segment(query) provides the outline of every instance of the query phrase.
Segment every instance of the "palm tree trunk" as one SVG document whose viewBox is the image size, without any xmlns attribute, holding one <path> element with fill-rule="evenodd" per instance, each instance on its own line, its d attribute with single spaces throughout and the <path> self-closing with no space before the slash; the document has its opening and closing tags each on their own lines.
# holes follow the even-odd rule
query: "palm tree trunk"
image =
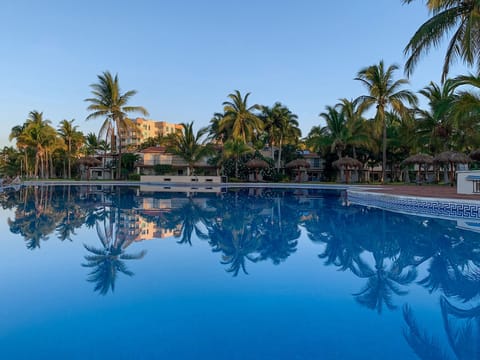
<svg viewBox="0 0 480 360">
<path fill-rule="evenodd" d="M 25 156 L 24 154 L 25 160 L 25 173 L 27 177 L 29 177 L 28 168 L 28 158 L 27 149 L 25 146 L 24 152 Z"/>
<path fill-rule="evenodd" d="M 387 146 L 387 132 L 385 119 L 383 119 L 383 130 L 382 149 L 382 172 L 381 183 L 385 185 L 386 170 L 387 154 L 386 156 Z"/>
<path fill-rule="evenodd" d="M 117 150 L 118 158 L 118 164 L 117 175 L 117 179 L 120 180 L 122 176 L 121 171 L 122 173 L 122 146 L 120 129 L 117 125 L 118 143 L 118 152 Z"/>
<path fill-rule="evenodd" d="M 282 150 L 283 140 L 283 136 L 281 136 L 279 142 L 279 149 L 277 163 L 277 172 L 280 172 L 281 160 Z"/>
<path fill-rule="evenodd" d="M 343 165 L 340 169 L 340 182 L 344 183 L 343 182 L 345 181 L 345 171 Z M 337 155 L 338 159 L 341 159 L 342 157 L 342 151 L 339 149 L 337 149 Z"/>
<path fill-rule="evenodd" d="M 358 168 L 354 168 L 354 173 L 353 177 L 356 179 L 352 179 L 352 181 L 359 182 L 359 170 Z M 356 148 L 354 145 L 352 149 L 353 154 L 353 158 L 356 159 L 357 159 Z"/>
<path fill-rule="evenodd" d="M 35 158 L 34 174 L 35 178 L 38 178 L 39 167 L 40 161 L 40 153 L 37 148 L 37 152 Z"/>
<path fill-rule="evenodd" d="M 55 174 L 54 164 L 53 159 L 53 155 L 51 151 L 49 155 L 50 161 L 50 176 L 51 178 L 55 178 L 56 177 Z"/>
<path fill-rule="evenodd" d="M 71 140 L 69 137 L 68 142 L 68 179 L 71 179 Z"/>
</svg>

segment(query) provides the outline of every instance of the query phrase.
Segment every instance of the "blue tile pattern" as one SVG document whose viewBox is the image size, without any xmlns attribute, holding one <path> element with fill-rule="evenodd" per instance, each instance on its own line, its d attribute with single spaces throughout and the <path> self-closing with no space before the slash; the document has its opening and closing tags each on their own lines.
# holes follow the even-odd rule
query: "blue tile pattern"
<svg viewBox="0 0 480 360">
<path fill-rule="evenodd" d="M 354 190 L 347 190 L 348 201 L 351 203 L 411 214 L 420 215 L 425 215 L 439 217 L 471 219 L 480 219 L 480 201 L 462 200 L 445 199 L 418 197 L 390 195 L 386 194 Z"/>
</svg>

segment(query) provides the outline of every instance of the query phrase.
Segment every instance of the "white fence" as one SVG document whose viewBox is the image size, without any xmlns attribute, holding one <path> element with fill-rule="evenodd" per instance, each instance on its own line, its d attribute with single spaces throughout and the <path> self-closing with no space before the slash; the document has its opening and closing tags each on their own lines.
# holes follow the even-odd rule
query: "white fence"
<svg viewBox="0 0 480 360">
<path fill-rule="evenodd" d="M 147 183 L 156 184 L 163 183 L 192 184 L 218 184 L 222 183 L 222 176 L 182 176 L 160 175 L 143 175 L 140 179 L 140 183 Z"/>
</svg>

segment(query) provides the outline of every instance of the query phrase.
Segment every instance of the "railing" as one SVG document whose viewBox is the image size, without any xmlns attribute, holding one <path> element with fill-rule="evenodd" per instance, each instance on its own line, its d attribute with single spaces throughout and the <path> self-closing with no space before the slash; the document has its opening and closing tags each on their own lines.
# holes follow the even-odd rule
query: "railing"
<svg viewBox="0 0 480 360">
<path fill-rule="evenodd" d="M 172 159 L 161 159 L 159 160 L 144 160 L 144 161 L 139 163 L 139 164 L 147 166 L 162 165 L 172 165 Z"/>
<path fill-rule="evenodd" d="M 191 183 L 199 183 L 203 184 L 214 183 L 218 184 L 222 182 L 222 177 L 218 176 L 184 176 L 154 175 L 142 175 L 140 181 L 143 183 L 184 183 L 182 184 Z"/>
</svg>

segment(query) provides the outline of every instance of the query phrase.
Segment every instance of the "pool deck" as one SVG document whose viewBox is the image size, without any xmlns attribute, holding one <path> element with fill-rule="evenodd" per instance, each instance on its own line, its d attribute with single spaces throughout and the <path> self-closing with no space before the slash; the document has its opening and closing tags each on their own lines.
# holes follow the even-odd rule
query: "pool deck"
<svg viewBox="0 0 480 360">
<path fill-rule="evenodd" d="M 423 186 L 411 185 L 378 185 L 380 186 L 371 187 L 364 190 L 368 191 L 388 194 L 393 195 L 405 196 L 422 197 L 445 199 L 456 199 L 467 200 L 480 201 L 480 194 L 476 195 L 464 194 L 457 194 L 456 187 L 437 185 L 427 185 Z"/>
</svg>

